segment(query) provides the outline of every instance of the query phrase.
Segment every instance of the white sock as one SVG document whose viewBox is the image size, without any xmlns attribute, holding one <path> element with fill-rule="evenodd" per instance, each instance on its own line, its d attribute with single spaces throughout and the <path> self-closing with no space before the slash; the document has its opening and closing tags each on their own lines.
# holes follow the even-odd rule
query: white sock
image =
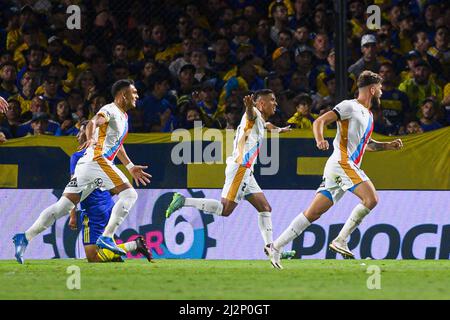
<svg viewBox="0 0 450 320">
<path fill-rule="evenodd" d="M 214 199 L 198 198 L 185 198 L 185 201 L 184 206 L 190 207 L 194 207 L 198 209 L 206 212 L 212 214 L 218 215 L 222 215 L 223 207 L 222 203 L 219 201 Z"/>
<path fill-rule="evenodd" d="M 293 240 L 297 237 L 311 224 L 309 220 L 305 217 L 303 211 L 293 220 L 288 228 L 274 241 L 273 245 L 276 250 L 283 250 L 284 246 Z"/>
<path fill-rule="evenodd" d="M 258 225 L 265 244 L 266 245 L 273 242 L 272 227 L 272 225 L 271 212 L 259 212 L 258 215 Z"/>
<path fill-rule="evenodd" d="M 367 208 L 363 205 L 362 204 L 358 204 L 352 211 L 350 216 L 345 223 L 338 236 L 338 240 L 339 239 L 346 241 L 347 239 L 350 235 L 362 221 L 365 216 L 370 213 L 371 210 Z"/>
<path fill-rule="evenodd" d="M 124 246 L 127 252 L 135 251 L 137 248 L 137 242 L 135 241 L 132 241 L 124 243 Z"/>
<path fill-rule="evenodd" d="M 138 197 L 137 193 L 134 188 L 130 188 L 123 191 L 118 194 L 119 200 L 115 204 L 112 210 L 111 216 L 107 225 L 103 233 L 103 236 L 112 238 L 120 224 L 123 222 L 126 217 L 136 201 Z"/>
<path fill-rule="evenodd" d="M 48 228 L 58 219 L 70 213 L 70 211 L 76 206 L 69 199 L 64 196 L 62 196 L 58 201 L 41 212 L 38 218 L 34 223 L 25 233 L 26 238 L 29 241 Z"/>
</svg>

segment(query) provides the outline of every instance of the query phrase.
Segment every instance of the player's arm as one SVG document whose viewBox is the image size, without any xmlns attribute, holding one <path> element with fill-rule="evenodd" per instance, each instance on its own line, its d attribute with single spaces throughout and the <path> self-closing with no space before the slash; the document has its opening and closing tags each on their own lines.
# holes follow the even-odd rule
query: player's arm
<svg viewBox="0 0 450 320">
<path fill-rule="evenodd" d="M 94 138 L 94 135 L 96 128 L 101 126 L 107 123 L 107 119 L 100 113 L 99 113 L 93 117 L 88 123 L 85 130 L 86 136 L 86 140 L 79 148 L 79 150 L 85 149 L 96 144 L 96 142 Z"/>
<path fill-rule="evenodd" d="M 329 144 L 327 140 L 325 140 L 323 135 L 324 127 L 338 120 L 338 118 L 337 114 L 333 111 L 328 111 L 328 112 L 317 118 L 313 123 L 313 131 L 316 142 L 318 149 L 323 150 L 328 150 L 329 148 Z"/>
<path fill-rule="evenodd" d="M 290 125 L 289 125 L 285 127 L 278 127 L 269 122 L 267 122 L 266 121 L 265 126 L 268 130 L 280 132 L 279 133 L 287 132 L 292 130 Z"/>
<path fill-rule="evenodd" d="M 403 144 L 401 139 L 397 139 L 393 141 L 389 142 L 380 142 L 373 139 L 370 139 L 368 144 L 367 145 L 366 150 L 369 151 L 376 152 L 374 151 L 394 150 L 398 150 L 402 148 Z"/>
<path fill-rule="evenodd" d="M 243 99 L 244 104 L 245 108 L 245 112 L 247 116 L 248 120 L 252 121 L 256 119 L 257 116 L 255 110 L 254 111 L 255 103 L 253 94 L 251 95 L 246 95 Z"/>
<path fill-rule="evenodd" d="M 149 183 L 150 183 L 150 179 L 152 176 L 143 170 L 148 168 L 148 166 L 146 166 L 134 165 L 131 161 L 127 154 L 123 145 L 119 148 L 119 149 L 117 156 L 123 165 L 125 165 L 127 169 L 130 173 L 135 181 L 135 182 L 138 187 L 140 183 L 145 186 Z"/>
</svg>

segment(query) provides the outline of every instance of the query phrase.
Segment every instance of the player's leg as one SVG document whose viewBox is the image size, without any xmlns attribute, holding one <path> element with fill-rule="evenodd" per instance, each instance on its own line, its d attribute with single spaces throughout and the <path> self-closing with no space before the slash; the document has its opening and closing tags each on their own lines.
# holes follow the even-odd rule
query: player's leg
<svg viewBox="0 0 450 320">
<path fill-rule="evenodd" d="M 264 194 L 255 181 L 254 183 L 250 183 L 249 187 L 248 185 L 249 191 L 257 191 L 254 193 L 252 193 L 246 196 L 246 198 L 258 212 L 258 226 L 262 237 L 264 242 L 264 248 L 273 242 L 272 214 L 272 209 L 269 203 Z M 281 259 L 289 259 L 295 256 L 295 250 L 291 250 L 282 252 Z M 267 249 L 264 249 L 264 253 L 268 255 Z"/>
<path fill-rule="evenodd" d="M 80 195 L 76 193 L 64 193 L 58 201 L 41 212 L 38 218 L 29 229 L 22 233 L 15 234 L 13 238 L 13 242 L 15 246 L 15 254 L 16 260 L 21 264 L 25 263 L 23 256 L 29 242 L 35 237 L 51 226 L 56 220 L 70 213 L 70 212 L 80 200 Z"/>
<path fill-rule="evenodd" d="M 378 203 L 378 198 L 375 187 L 371 181 L 367 180 L 357 185 L 352 192 L 361 199 L 361 203 L 355 206 L 340 232 L 336 240 L 346 242 L 351 233 L 353 232 L 362 221 Z"/>
<path fill-rule="evenodd" d="M 117 254 L 126 255 L 126 251 L 121 248 L 117 246 L 113 238 L 115 233 L 120 225 L 128 215 L 131 209 L 134 205 L 138 198 L 138 195 L 135 189 L 127 182 L 115 187 L 109 190 L 114 194 L 118 194 L 118 200 L 113 207 L 111 215 L 109 221 L 104 230 L 102 235 L 98 239 L 96 243 L 99 248 L 106 249 L 110 250 Z"/>
<path fill-rule="evenodd" d="M 375 188 L 372 183 L 361 169 L 350 163 L 345 164 L 340 164 L 344 170 L 340 175 L 343 188 L 354 193 L 363 201 L 353 209 L 349 217 L 345 223 L 338 236 L 330 243 L 329 248 L 336 252 L 340 253 L 345 258 L 353 259 L 354 257 L 347 244 L 347 240 L 352 232 L 353 232 L 362 221 L 365 216 L 376 206 L 378 199 Z"/>
<path fill-rule="evenodd" d="M 321 192 L 318 192 L 309 207 L 305 211 L 300 213 L 291 223 L 287 229 L 270 245 L 266 246 L 272 265 L 276 268 L 283 269 L 280 263 L 281 253 L 285 245 L 289 243 L 299 236 L 312 222 L 316 220 L 333 205 L 333 201 Z"/>
<path fill-rule="evenodd" d="M 226 167 L 225 173 L 226 177 L 224 186 L 222 192 L 222 197 L 221 201 L 205 198 L 187 198 L 178 193 L 175 193 L 171 202 L 166 211 L 166 217 L 169 217 L 174 212 L 184 207 L 193 207 L 208 213 L 223 216 L 228 216 L 232 213 L 243 196 L 246 185 L 245 181 L 248 177 L 250 173 L 250 170 L 237 164 L 231 164 Z"/>
</svg>

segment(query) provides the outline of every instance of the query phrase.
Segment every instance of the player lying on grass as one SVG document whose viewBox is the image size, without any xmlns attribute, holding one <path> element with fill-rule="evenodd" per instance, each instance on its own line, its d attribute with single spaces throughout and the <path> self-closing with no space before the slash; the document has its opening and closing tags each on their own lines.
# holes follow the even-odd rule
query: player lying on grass
<svg viewBox="0 0 450 320">
<path fill-rule="evenodd" d="M 23 258 L 28 242 L 48 228 L 58 219 L 68 214 L 79 202 L 84 200 L 94 189 L 98 187 L 118 195 L 118 200 L 113 207 L 110 218 L 102 234 L 98 239 L 96 244 L 101 248 L 110 250 L 119 255 L 126 255 L 125 251 L 116 244 L 113 237 L 120 224 L 122 223 L 137 200 L 138 195 L 126 176 L 120 171 L 114 163 L 116 156 L 129 171 L 137 185 L 141 184 L 145 185 L 150 182 L 151 175 L 145 172 L 146 166 L 134 165 L 129 158 L 123 146 L 128 130 L 128 120 L 127 111 L 136 107 L 136 101 L 138 97 L 137 90 L 131 80 L 122 79 L 115 82 L 111 90 L 115 101 L 102 107 L 96 115 L 91 119 L 86 127 L 86 141 L 79 149 L 86 149 L 83 155 L 76 165 L 73 177 L 66 187 L 61 198 L 54 204 L 42 211 L 33 225 L 23 233 L 16 234 L 13 238 L 15 249 L 15 256 L 17 261 L 22 264 L 24 262 Z"/>
<path fill-rule="evenodd" d="M 266 121 L 275 113 L 277 102 L 274 93 L 268 89 L 259 90 L 255 95 L 248 95 L 244 97 L 245 113 L 237 129 L 233 145 L 234 150 L 231 156 L 227 158 L 226 175 L 221 201 L 213 199 L 197 198 L 187 198 L 176 192 L 166 212 L 166 217 L 183 207 L 194 207 L 207 213 L 228 217 L 244 197 L 254 206 L 258 213 L 258 225 L 265 245 L 272 243 L 272 230 L 271 207 L 254 177 L 253 170 L 266 129 L 282 132 L 290 131 L 290 127 L 279 128 Z M 285 257 L 292 257 L 296 251 L 285 252 Z"/>
<path fill-rule="evenodd" d="M 109 220 L 114 203 L 111 195 L 109 191 L 101 191 L 98 187 L 91 192 L 87 198 L 80 202 L 81 210 L 82 238 L 86 257 L 89 262 L 123 262 L 122 256 L 115 253 L 108 249 L 99 248 L 96 244 L 97 239 L 101 236 Z M 152 256 L 145 243 L 143 236 L 139 235 L 135 240 L 117 245 L 126 252 L 135 252 L 140 253 L 147 258 L 150 263 Z M 70 170 L 71 176 L 73 176 L 77 162 L 84 155 L 85 149 L 72 154 L 70 161 Z M 84 144 L 86 140 L 85 130 L 86 130 L 87 121 L 81 123 L 77 139 L 80 146 Z M 70 212 L 69 226 L 72 230 L 76 230 L 78 218 L 75 208 Z"/>
<path fill-rule="evenodd" d="M 300 235 L 307 227 L 340 200 L 348 189 L 361 199 L 361 203 L 354 208 L 339 234 L 328 247 L 346 258 L 355 258 L 347 245 L 347 240 L 350 235 L 377 204 L 378 198 L 374 185 L 360 167 L 362 158 L 365 151 L 400 150 L 403 145 L 401 140 L 397 139 L 391 142 L 378 142 L 370 138 L 373 128 L 373 117 L 370 109 L 375 105 L 380 106 L 382 79 L 378 74 L 368 71 L 363 71 L 358 79 L 357 84 L 359 90 L 357 99 L 341 101 L 333 110 L 326 113 L 314 121 L 313 130 L 317 145 L 320 150 L 328 150 L 329 146 L 328 141 L 323 138 L 323 128 L 329 124 L 337 121 L 338 125 L 336 136 L 333 142 L 334 149 L 325 166 L 322 184 L 318 189 L 315 197 L 309 207 L 295 218 L 287 229 L 271 244 L 266 246 L 272 265 L 276 268 L 282 269 L 280 262 L 280 254 L 284 246 Z"/>
</svg>

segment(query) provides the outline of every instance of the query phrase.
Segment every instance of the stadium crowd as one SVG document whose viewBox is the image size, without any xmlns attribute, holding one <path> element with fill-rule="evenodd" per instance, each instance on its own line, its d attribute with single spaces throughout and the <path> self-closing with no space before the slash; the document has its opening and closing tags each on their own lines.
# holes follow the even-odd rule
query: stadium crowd
<svg viewBox="0 0 450 320">
<path fill-rule="evenodd" d="M 0 120 L 0 141 L 28 135 L 48 134 L 57 136 L 76 135 L 81 121 L 89 119 L 105 104 L 111 101 L 110 90 L 112 82 L 124 78 L 133 79 L 140 96 L 136 109 L 129 112 L 129 132 L 170 132 L 178 128 L 192 128 L 195 121 L 201 121 L 204 127 L 237 128 L 243 111 L 242 96 L 250 91 L 269 87 L 276 93 L 279 109 L 270 121 L 280 127 L 289 124 L 297 128 L 311 128 L 313 120 L 336 105 L 336 88 L 334 39 L 335 35 L 333 2 L 328 0 L 270 0 L 138 1 L 102 0 L 56 1 L 50 0 L 1 1 L 0 48 L 0 96 L 9 101 L 10 109 Z M 365 69 L 380 73 L 384 79 L 381 104 L 373 109 L 375 132 L 390 135 L 418 133 L 437 129 L 450 123 L 450 55 L 449 44 L 450 6 L 448 1 L 423 1 L 379 0 L 374 2 L 382 8 L 381 29 L 369 30 L 366 25 L 366 8 L 374 1 L 348 0 L 348 64 L 349 98 L 355 96 L 357 76 Z M 81 12 L 81 29 L 68 29 L 66 7 L 71 4 L 79 5 Z"/>
</svg>

